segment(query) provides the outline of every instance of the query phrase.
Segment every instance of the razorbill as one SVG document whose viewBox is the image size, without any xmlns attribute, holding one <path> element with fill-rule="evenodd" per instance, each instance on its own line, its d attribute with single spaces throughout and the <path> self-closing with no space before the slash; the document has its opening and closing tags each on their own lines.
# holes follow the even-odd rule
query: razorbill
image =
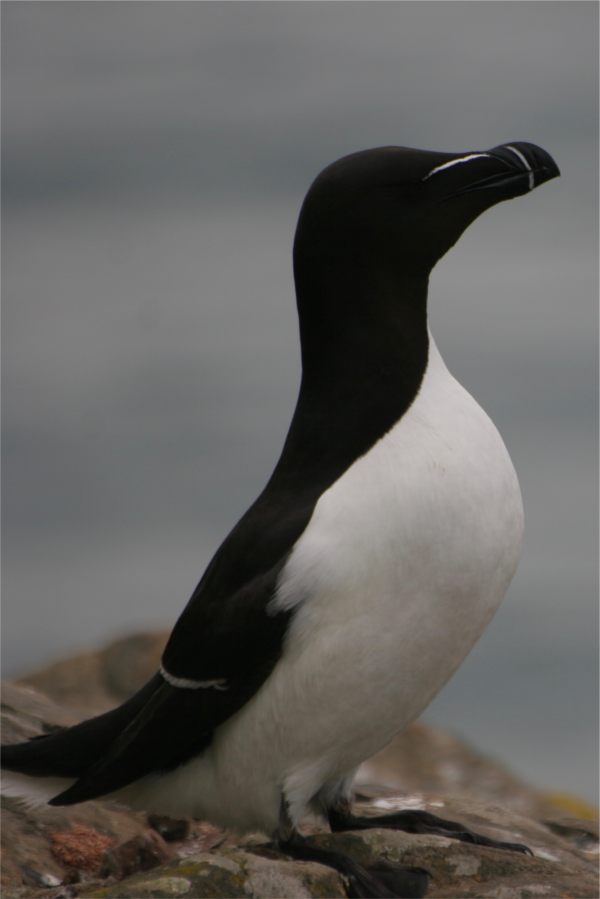
<svg viewBox="0 0 600 899">
<path fill-rule="evenodd" d="M 352 896 L 422 896 L 428 873 L 395 865 L 368 870 L 347 857 L 311 846 L 298 829 L 307 810 L 323 813 L 333 829 L 384 826 L 440 834 L 502 848 L 525 849 L 487 839 L 455 823 L 415 810 L 369 819 L 350 814 L 352 773 L 424 710 L 475 643 L 501 602 L 518 563 L 522 534 L 522 507 L 518 481 L 503 441 L 489 418 L 447 369 L 426 325 L 428 278 L 433 266 L 482 212 L 498 202 L 521 195 L 560 173 L 551 156 L 533 144 L 514 141 L 483 152 L 442 153 L 391 146 L 357 152 L 332 163 L 315 179 L 302 205 L 294 241 L 294 270 L 301 342 L 302 378 L 295 412 L 279 459 L 265 488 L 218 549 L 174 628 L 156 674 L 136 695 L 114 710 L 68 729 L 3 749 L 15 793 L 43 796 L 56 806 L 107 796 L 145 810 L 202 818 L 242 832 L 259 830 L 270 834 L 288 856 L 317 859 L 347 874 Z"/>
</svg>

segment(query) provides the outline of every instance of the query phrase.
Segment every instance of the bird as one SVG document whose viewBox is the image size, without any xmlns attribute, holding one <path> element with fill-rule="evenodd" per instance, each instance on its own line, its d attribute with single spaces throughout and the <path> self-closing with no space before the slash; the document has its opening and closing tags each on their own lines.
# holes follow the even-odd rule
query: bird
<svg viewBox="0 0 600 899">
<path fill-rule="evenodd" d="M 262 831 L 285 856 L 329 864 L 347 877 L 349 896 L 421 896 L 427 891 L 428 871 L 384 862 L 372 870 L 343 854 L 317 847 L 301 831 L 306 812 L 321 814 L 333 831 L 387 826 L 419 833 L 432 833 L 519 852 L 528 847 L 495 841 L 427 812 L 413 809 L 371 818 L 352 814 L 352 780 L 358 766 L 419 716 L 470 651 L 502 601 L 519 561 L 524 513 L 517 476 L 502 438 L 484 410 L 448 371 L 428 326 L 428 279 L 434 266 L 484 210 L 526 193 L 561 174 L 551 155 L 532 143 L 515 141 L 484 151 L 441 152 L 391 145 L 349 153 L 326 167 L 313 181 L 301 206 L 292 250 L 302 365 L 300 389 L 287 436 L 269 482 L 219 547 L 171 632 L 158 669 L 141 689 L 119 707 L 73 726 L 2 749 L 10 793 L 64 806 L 104 796 L 147 811 L 205 819 L 238 832 Z"/>
</svg>

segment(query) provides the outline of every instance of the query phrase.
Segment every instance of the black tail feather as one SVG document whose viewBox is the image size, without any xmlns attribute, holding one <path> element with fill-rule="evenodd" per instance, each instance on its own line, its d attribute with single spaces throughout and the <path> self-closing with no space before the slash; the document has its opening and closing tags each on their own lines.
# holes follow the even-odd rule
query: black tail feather
<svg viewBox="0 0 600 899">
<path fill-rule="evenodd" d="M 204 750 L 210 743 L 215 727 L 235 713 L 256 688 L 255 683 L 225 690 L 178 688 L 169 683 L 158 673 L 146 686 L 120 707 L 68 729 L 28 742 L 5 747 L 3 763 L 6 768 L 26 775 L 67 778 L 75 782 L 49 801 L 51 805 L 70 805 L 113 793 L 150 774 L 163 774 L 181 765 Z"/>
<path fill-rule="evenodd" d="M 25 742 L 2 747 L 2 768 L 34 776 L 47 776 L 78 778 L 105 754 L 112 743 L 146 704 L 162 683 L 161 675 L 157 674 L 142 689 L 120 706 L 108 712 L 48 735 L 34 738 Z"/>
<path fill-rule="evenodd" d="M 78 780 L 66 790 L 50 800 L 50 805 L 69 805 L 89 800 L 120 789 L 150 773 L 168 771 L 180 764 L 207 745 L 210 740 L 211 732 L 203 723 L 199 710 L 199 698 L 195 691 L 174 688 L 163 681 L 146 702 L 143 708 L 122 727 L 109 746 L 105 747 L 95 762 L 80 775 Z"/>
</svg>

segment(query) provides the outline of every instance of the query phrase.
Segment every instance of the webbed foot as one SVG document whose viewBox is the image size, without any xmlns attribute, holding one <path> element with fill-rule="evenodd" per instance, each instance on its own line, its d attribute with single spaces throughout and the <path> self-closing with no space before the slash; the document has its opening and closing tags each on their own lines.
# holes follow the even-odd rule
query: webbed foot
<svg viewBox="0 0 600 899">
<path fill-rule="evenodd" d="M 328 811 L 329 823 L 332 831 L 359 830 L 378 828 L 389 828 L 417 834 L 432 834 L 497 849 L 509 850 L 532 855 L 531 850 L 523 844 L 495 840 L 473 831 L 459 823 L 441 818 L 427 811 L 410 809 L 379 816 L 355 816 L 345 809 L 336 808 Z"/>
<path fill-rule="evenodd" d="M 401 866 L 383 859 L 374 865 L 366 866 L 361 865 L 344 853 L 315 846 L 298 834 L 294 834 L 288 841 L 278 843 L 278 849 L 286 855 L 298 859 L 317 862 L 333 868 L 348 880 L 348 899 L 421 899 L 427 891 L 429 873 L 421 868 Z"/>
</svg>

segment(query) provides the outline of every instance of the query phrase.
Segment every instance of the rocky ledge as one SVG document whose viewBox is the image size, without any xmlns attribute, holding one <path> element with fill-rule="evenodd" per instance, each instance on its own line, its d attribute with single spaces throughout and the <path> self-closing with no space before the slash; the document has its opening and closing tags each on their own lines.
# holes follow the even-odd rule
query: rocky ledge
<svg viewBox="0 0 600 899">
<path fill-rule="evenodd" d="M 414 835 L 390 830 L 329 834 L 315 822 L 307 822 L 312 840 L 319 846 L 338 849 L 365 864 L 382 857 L 406 865 L 426 868 L 432 874 L 428 896 L 503 899 L 532 899 L 545 896 L 571 899 L 596 899 L 600 895 L 597 870 L 598 838 L 593 809 L 569 797 L 547 796 L 522 784 L 497 763 L 482 756 L 451 735 L 417 723 L 396 739 L 392 745 L 362 767 L 357 784 L 362 814 L 381 814 L 386 810 L 409 807 L 426 809 L 497 839 L 528 844 L 534 856 L 495 850 L 433 836 Z M 90 802 L 71 808 L 28 809 L 13 799 L 3 800 L 2 888 L 5 899 L 88 897 L 186 897 L 190 899 L 205 897 L 347 897 L 347 884 L 337 872 L 318 864 L 284 859 L 267 848 L 264 837 L 254 835 L 241 840 L 205 822 L 175 820 L 138 814 L 106 802 Z M 154 671 L 165 635 L 139 635 L 115 642 L 102 650 L 69 659 L 4 688 L 2 741 L 13 742 L 72 722 L 118 703 Z"/>
</svg>

